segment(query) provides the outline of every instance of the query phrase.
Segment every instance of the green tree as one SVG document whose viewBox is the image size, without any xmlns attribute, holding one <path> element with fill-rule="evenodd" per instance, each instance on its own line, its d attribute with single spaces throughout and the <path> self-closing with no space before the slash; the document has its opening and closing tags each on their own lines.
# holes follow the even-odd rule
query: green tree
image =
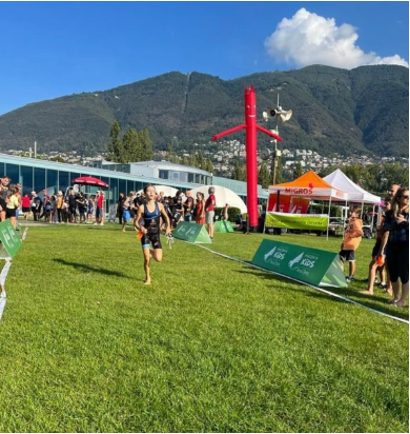
<svg viewBox="0 0 410 434">
<path fill-rule="evenodd" d="M 197 156 L 195 154 L 191 154 L 189 161 L 189 165 L 192 167 L 199 167 L 198 160 L 197 161 Z"/>
<path fill-rule="evenodd" d="M 207 158 L 206 161 L 206 168 L 205 170 L 211 173 L 214 173 L 214 167 L 212 162 L 210 158 Z"/>
<path fill-rule="evenodd" d="M 303 168 L 300 161 L 296 165 L 294 172 L 294 177 L 295 179 L 298 178 L 303 175 Z"/>
<path fill-rule="evenodd" d="M 264 162 L 263 160 L 258 173 L 258 184 L 261 184 L 263 188 L 268 188 L 271 182 L 271 177 L 267 165 L 265 161 Z"/>
<path fill-rule="evenodd" d="M 170 160 L 170 162 L 175 163 L 180 163 L 180 159 L 177 155 L 173 154 L 172 153 Z"/>
<path fill-rule="evenodd" d="M 182 164 L 188 166 L 189 166 L 189 160 L 187 156 L 183 156 L 182 160 Z"/>
<path fill-rule="evenodd" d="M 147 161 L 152 160 L 153 156 L 153 150 L 152 143 L 149 132 L 147 129 L 140 131 L 139 136 L 141 149 L 142 151 L 141 160 L 137 160 L 140 161 Z"/>
<path fill-rule="evenodd" d="M 58 156 L 54 156 L 56 157 L 52 157 L 51 156 L 50 161 L 52 161 L 58 162 L 65 163 L 65 161 L 62 157 Z"/>
<path fill-rule="evenodd" d="M 172 144 L 168 144 L 167 147 L 167 151 L 166 149 L 167 155 L 167 157 L 170 162 L 171 155 L 173 155 L 173 149 Z"/>
<path fill-rule="evenodd" d="M 138 161 L 141 161 L 142 153 L 141 143 L 138 132 L 137 133 L 136 129 L 130 128 L 124 135 L 122 142 L 122 150 L 123 152 L 121 158 L 118 162 L 121 163 L 126 163 Z"/>
<path fill-rule="evenodd" d="M 237 160 L 235 163 L 234 169 L 232 175 L 232 179 L 242 181 L 246 181 L 246 167 Z"/>
<path fill-rule="evenodd" d="M 204 156 L 201 150 L 200 152 L 199 150 L 198 155 L 198 167 L 203 170 L 205 170 L 206 164 Z"/>
<path fill-rule="evenodd" d="M 120 154 L 121 145 L 119 140 L 120 128 L 118 121 L 114 121 L 111 127 L 110 134 L 110 141 L 108 145 L 108 155 L 107 157 L 108 161 L 112 161 L 116 162 L 121 158 L 119 154 Z"/>
</svg>

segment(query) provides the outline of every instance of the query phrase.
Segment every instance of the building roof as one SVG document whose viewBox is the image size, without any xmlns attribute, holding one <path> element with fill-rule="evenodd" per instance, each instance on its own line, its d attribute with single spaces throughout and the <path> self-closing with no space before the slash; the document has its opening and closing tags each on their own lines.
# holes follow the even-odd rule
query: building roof
<svg viewBox="0 0 410 434">
<path fill-rule="evenodd" d="M 86 166 L 75 164 L 63 163 L 47 160 L 37 159 L 24 157 L 12 156 L 5 154 L 0 154 L 0 161 L 6 163 L 33 167 L 47 169 L 78 173 L 84 175 L 123 179 L 147 183 L 158 184 L 158 178 L 148 177 L 141 175 L 132 175 L 128 173 L 98 168 L 90 166 Z M 191 189 L 203 184 L 167 180 L 167 182 L 176 187 Z"/>
<path fill-rule="evenodd" d="M 131 165 L 136 166 L 144 166 L 148 167 L 157 168 L 161 170 L 171 170 L 180 171 L 198 174 L 209 176 L 212 176 L 212 173 L 195 167 L 183 165 L 182 164 L 174 163 L 165 160 L 157 161 L 152 160 L 150 161 L 145 161 L 128 163 Z"/>
</svg>

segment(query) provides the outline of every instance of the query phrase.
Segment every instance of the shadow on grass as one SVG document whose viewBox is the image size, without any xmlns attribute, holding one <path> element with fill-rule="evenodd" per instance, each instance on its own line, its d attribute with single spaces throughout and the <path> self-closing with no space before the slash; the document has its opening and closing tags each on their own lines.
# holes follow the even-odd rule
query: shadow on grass
<svg viewBox="0 0 410 434">
<path fill-rule="evenodd" d="M 134 278 L 126 275 L 124 273 L 112 270 L 109 270 L 105 268 L 92 267 L 81 263 L 67 261 L 56 257 L 53 261 L 54 261 L 66 266 L 70 266 L 81 272 L 90 273 L 104 274 L 104 275 L 120 277 L 134 280 Z"/>
<path fill-rule="evenodd" d="M 409 320 L 409 315 L 406 308 L 393 307 L 387 304 L 387 298 L 379 296 L 370 296 L 362 294 L 357 291 L 353 290 L 337 288 L 322 288 L 337 295 L 343 296 L 351 300 L 359 303 L 367 307 L 399 318 Z M 326 294 L 318 291 L 317 292 L 311 287 L 307 286 L 304 288 L 296 289 L 291 287 L 281 288 L 276 288 L 285 292 L 290 291 L 299 293 L 303 292 L 306 296 L 330 300 L 333 302 L 344 303 L 349 303 L 346 301 Z M 269 273 L 262 270 L 251 269 L 239 271 L 241 273 L 255 276 L 272 281 L 277 281 L 284 282 L 288 281 L 293 282 L 292 279 L 288 279 L 284 277 Z M 299 282 L 294 283 L 298 283 L 303 286 L 303 283 Z"/>
</svg>

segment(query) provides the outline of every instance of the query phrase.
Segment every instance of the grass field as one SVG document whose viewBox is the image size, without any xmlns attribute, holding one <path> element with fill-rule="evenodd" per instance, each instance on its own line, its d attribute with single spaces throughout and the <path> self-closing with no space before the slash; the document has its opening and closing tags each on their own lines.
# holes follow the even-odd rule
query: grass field
<svg viewBox="0 0 410 434">
<path fill-rule="evenodd" d="M 408 432 L 409 386 L 409 331 L 407 325 L 329 296 L 308 287 L 215 255 L 198 247 L 176 240 L 171 250 L 164 246 L 164 263 L 152 265 L 152 286 L 144 286 L 141 247 L 132 230 L 122 234 L 118 225 L 94 226 L 53 226 L 47 227 L 30 227 L 27 237 L 13 263 L 6 282 L 8 297 L 0 328 L 0 432 Z M 251 260 L 263 236 L 235 234 L 216 234 L 212 249 L 247 261 Z M 367 284 L 360 280 L 337 292 L 376 309 L 407 319 L 409 310 L 386 306 L 386 298 L 380 291 L 372 298 L 358 294 Z M 283 235 L 279 240 L 338 252 L 340 238 L 329 239 L 303 235 Z M 365 279 L 373 240 L 363 240 L 358 255 L 357 279 Z"/>
</svg>

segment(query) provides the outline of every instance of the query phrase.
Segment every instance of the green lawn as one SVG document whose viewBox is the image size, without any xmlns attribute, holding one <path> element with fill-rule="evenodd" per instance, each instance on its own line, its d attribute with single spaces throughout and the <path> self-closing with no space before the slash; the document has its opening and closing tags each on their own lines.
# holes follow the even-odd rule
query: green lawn
<svg viewBox="0 0 410 434">
<path fill-rule="evenodd" d="M 52 225 L 48 227 L 30 227 L 26 240 L 13 263 L 6 284 L 8 300 L 0 326 L 0 432 L 408 432 L 409 389 L 408 326 L 299 284 L 215 255 L 198 247 L 176 240 L 171 251 L 165 246 L 163 263 L 152 265 L 152 286 L 143 285 L 142 251 L 133 231 L 122 233 L 118 225 L 80 226 Z M 235 234 L 216 234 L 212 249 L 250 262 L 263 236 Z M 375 309 L 408 319 L 408 310 L 385 305 L 386 298 L 380 291 L 371 299 L 357 293 L 367 285 L 359 279 L 346 290 L 334 290 Z M 302 235 L 285 235 L 269 238 L 338 252 L 341 240 Z M 357 277 L 365 280 L 373 240 L 364 240 L 359 250 Z"/>
</svg>

